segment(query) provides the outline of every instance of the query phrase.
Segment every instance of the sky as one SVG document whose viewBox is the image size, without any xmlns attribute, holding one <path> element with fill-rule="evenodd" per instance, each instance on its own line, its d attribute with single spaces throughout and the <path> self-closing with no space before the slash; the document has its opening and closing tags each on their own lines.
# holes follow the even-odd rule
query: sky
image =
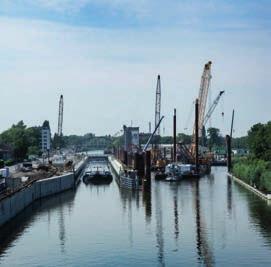
<svg viewBox="0 0 271 267">
<path fill-rule="evenodd" d="M 177 130 L 191 135 L 193 123 L 193 102 L 198 94 L 204 63 L 212 61 L 212 76 L 209 100 L 210 104 L 222 89 L 226 91 L 207 126 L 218 127 L 222 133 L 228 133 L 230 129 L 232 109 L 235 109 L 234 136 L 244 136 L 253 124 L 270 120 L 271 81 L 270 77 L 271 63 L 271 2 L 267 0 L 207 0 L 203 1 L 197 0 L 64 0 L 0 0 L 0 97 L 1 101 L 0 126 L 1 132 L 22 119 L 28 126 L 40 125 L 48 118 L 53 133 L 57 131 L 58 102 L 60 95 L 64 94 L 64 110 L 63 131 L 64 135 L 92 133 L 97 135 L 114 134 L 120 130 L 123 124 L 139 126 L 141 132 L 147 132 L 149 120 L 154 124 L 156 78 L 161 74 L 161 114 L 165 116 L 161 130 L 162 135 L 171 135 L 173 110 L 177 108 Z"/>
</svg>

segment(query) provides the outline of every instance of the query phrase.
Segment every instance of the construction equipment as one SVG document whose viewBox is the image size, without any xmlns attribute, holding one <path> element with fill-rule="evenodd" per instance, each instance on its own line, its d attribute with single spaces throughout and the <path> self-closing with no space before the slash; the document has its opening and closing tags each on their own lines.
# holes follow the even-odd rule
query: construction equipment
<svg viewBox="0 0 271 267">
<path fill-rule="evenodd" d="M 159 127 L 161 123 L 164 118 L 164 116 L 162 116 L 155 128 L 155 129 L 152 134 L 149 138 L 143 149 L 143 153 L 144 152 L 147 150 L 150 143 L 152 139 Z"/>
<path fill-rule="evenodd" d="M 203 123 L 203 125 L 204 127 L 210 118 L 216 107 L 219 102 L 220 99 L 225 92 L 226 91 L 220 91 L 218 95 L 212 104 L 207 112 L 207 113 L 204 118 Z"/>
<path fill-rule="evenodd" d="M 205 64 L 203 72 L 201 79 L 199 94 L 198 98 L 199 110 L 198 118 L 199 136 L 203 135 L 202 134 L 202 129 L 204 125 L 205 114 L 207 99 L 208 94 L 210 86 L 211 78 L 212 78 L 211 73 L 211 66 L 212 62 L 210 61 L 206 64 Z M 194 128 L 193 135 L 194 137 L 195 131 L 195 125 Z"/>
<path fill-rule="evenodd" d="M 63 132 L 62 133 L 63 121 L 63 110 L 64 104 L 63 95 L 61 95 L 60 98 L 59 103 L 59 107 L 58 122 L 58 136 L 62 136 Z"/>
<path fill-rule="evenodd" d="M 161 106 L 161 86 L 160 75 L 158 75 L 157 79 L 156 94 L 155 111 L 155 123 L 154 127 L 156 128 L 160 120 Z M 157 135 L 160 135 L 160 126 L 158 126 L 157 133 Z"/>
</svg>

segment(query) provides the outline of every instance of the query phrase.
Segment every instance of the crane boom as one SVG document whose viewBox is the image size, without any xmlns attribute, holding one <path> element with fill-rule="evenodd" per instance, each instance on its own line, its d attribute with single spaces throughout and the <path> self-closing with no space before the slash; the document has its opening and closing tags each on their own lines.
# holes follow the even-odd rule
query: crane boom
<svg viewBox="0 0 271 267">
<path fill-rule="evenodd" d="M 211 66 L 212 62 L 210 61 L 206 64 L 205 64 L 203 72 L 201 79 L 199 94 L 199 98 L 198 96 L 199 102 L 199 120 L 198 124 L 199 130 L 199 135 L 201 136 L 202 129 L 204 125 L 205 112 L 207 100 L 207 98 L 210 86 L 211 78 L 212 78 L 211 73 Z"/>
<path fill-rule="evenodd" d="M 162 116 L 159 121 L 153 132 L 149 138 L 143 149 L 143 153 L 144 152 L 147 150 L 150 143 L 157 130 L 158 130 L 161 123 L 164 118 L 164 116 Z"/>
<path fill-rule="evenodd" d="M 218 95 L 212 104 L 207 113 L 205 117 L 204 118 L 203 122 L 203 126 L 205 126 L 207 122 L 210 118 L 217 105 L 218 104 L 221 97 L 224 93 L 226 91 L 220 91 Z"/>
</svg>

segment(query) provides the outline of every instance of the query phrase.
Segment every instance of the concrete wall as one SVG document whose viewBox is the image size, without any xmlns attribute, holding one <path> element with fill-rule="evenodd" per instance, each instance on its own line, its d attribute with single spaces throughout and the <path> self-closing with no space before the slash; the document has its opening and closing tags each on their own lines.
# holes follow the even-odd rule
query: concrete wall
<svg viewBox="0 0 271 267">
<path fill-rule="evenodd" d="M 113 156 L 109 156 L 109 158 L 108 156 L 109 162 L 116 173 L 119 175 L 121 170 L 123 170 L 123 167 L 121 163 Z"/>
<path fill-rule="evenodd" d="M 25 208 L 33 202 L 38 199 L 64 191 L 70 189 L 74 187 L 74 173 L 69 173 L 64 175 L 50 178 L 46 179 L 40 180 L 27 187 L 0 201 L 0 226 L 1 226 L 8 221 L 14 217 Z"/>
<path fill-rule="evenodd" d="M 75 178 L 76 177 L 78 177 L 83 169 L 84 169 L 89 159 L 89 157 L 86 157 L 78 163 L 76 165 L 74 169 Z"/>
</svg>

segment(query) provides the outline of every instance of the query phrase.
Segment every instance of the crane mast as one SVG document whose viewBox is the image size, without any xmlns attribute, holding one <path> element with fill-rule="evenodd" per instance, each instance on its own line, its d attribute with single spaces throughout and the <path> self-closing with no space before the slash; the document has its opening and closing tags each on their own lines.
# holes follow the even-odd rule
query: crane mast
<svg viewBox="0 0 271 267">
<path fill-rule="evenodd" d="M 63 105 L 64 107 L 63 95 L 61 95 L 60 98 L 59 103 L 59 107 L 58 122 L 58 136 L 62 136 L 63 132 L 62 134 L 63 118 Z"/>
<path fill-rule="evenodd" d="M 155 112 L 155 123 L 154 127 L 155 129 L 158 125 L 157 133 L 157 135 L 160 135 L 160 126 L 159 124 L 158 126 L 160 120 L 161 106 L 161 85 L 160 76 L 159 74 L 157 78 L 156 95 Z"/>
<path fill-rule="evenodd" d="M 211 73 L 211 66 L 212 62 L 210 61 L 206 64 L 205 64 L 203 72 L 201 79 L 199 94 L 198 98 L 199 108 L 199 118 L 198 122 L 199 134 L 200 137 L 202 134 L 202 129 L 204 125 L 205 112 L 207 100 L 207 98 L 210 86 L 211 78 L 212 78 Z"/>
</svg>

